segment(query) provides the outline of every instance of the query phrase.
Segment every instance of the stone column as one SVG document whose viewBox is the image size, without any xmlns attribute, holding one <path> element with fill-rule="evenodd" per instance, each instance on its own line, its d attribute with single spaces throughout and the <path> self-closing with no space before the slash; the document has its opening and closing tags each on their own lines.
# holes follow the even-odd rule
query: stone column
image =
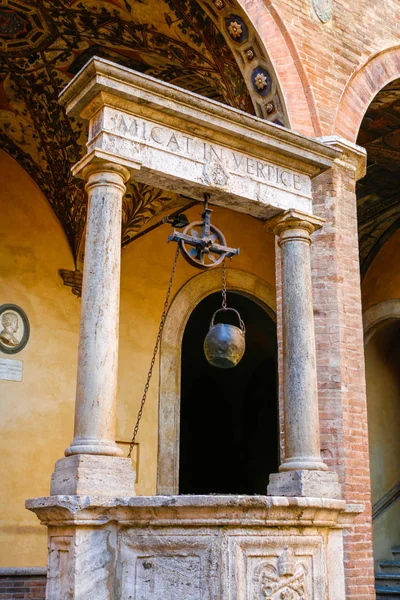
<svg viewBox="0 0 400 600">
<path fill-rule="evenodd" d="M 122 453 L 115 442 L 118 360 L 120 281 L 122 200 L 130 173 L 124 166 L 103 160 L 95 159 L 88 163 L 84 161 L 78 172 L 87 182 L 85 188 L 88 194 L 88 209 L 86 233 L 77 383 L 74 439 L 65 452 L 66 458 L 59 460 L 52 478 L 51 494 L 87 494 L 134 495 L 132 464 L 130 460 L 121 458 Z"/>
<path fill-rule="evenodd" d="M 321 459 L 320 444 L 317 379 L 310 254 L 311 234 L 323 225 L 322 219 L 292 209 L 268 221 L 268 226 L 278 237 L 278 243 L 281 249 L 282 328 L 282 344 L 283 350 L 281 383 L 283 395 L 285 435 L 285 457 L 279 469 L 280 473 L 271 475 L 268 493 L 274 495 L 340 497 L 337 474 L 327 472 L 327 467 Z"/>
</svg>

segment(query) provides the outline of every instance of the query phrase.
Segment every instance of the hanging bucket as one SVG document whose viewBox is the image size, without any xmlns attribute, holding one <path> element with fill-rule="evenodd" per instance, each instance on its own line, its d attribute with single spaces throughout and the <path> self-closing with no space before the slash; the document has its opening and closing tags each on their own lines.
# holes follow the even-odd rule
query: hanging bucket
<svg viewBox="0 0 400 600">
<path fill-rule="evenodd" d="M 240 316 L 239 312 L 231 308 L 221 308 L 216 311 L 211 320 L 210 327 L 204 342 L 204 351 L 207 361 L 213 366 L 225 369 L 234 367 L 239 363 L 243 356 L 245 351 L 245 326 Z M 232 311 L 238 316 L 239 326 L 223 323 L 214 324 L 215 318 L 218 313 Z"/>
</svg>

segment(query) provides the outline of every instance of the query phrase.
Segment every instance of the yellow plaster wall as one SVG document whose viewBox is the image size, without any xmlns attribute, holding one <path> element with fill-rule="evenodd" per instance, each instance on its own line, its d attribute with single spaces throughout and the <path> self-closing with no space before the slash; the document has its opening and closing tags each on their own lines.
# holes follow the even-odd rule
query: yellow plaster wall
<svg viewBox="0 0 400 600">
<path fill-rule="evenodd" d="M 362 285 L 362 299 L 364 311 L 373 305 L 383 301 L 400 297 L 400 271 L 399 267 L 400 245 L 400 229 L 398 229 L 383 246 L 371 264 L 364 278 Z"/>
<path fill-rule="evenodd" d="M 2 460 L 2 484 L 0 492 L 0 566 L 43 566 L 46 561 L 46 529 L 39 525 L 36 517 L 24 509 L 24 499 L 48 494 L 50 478 L 55 462 L 72 439 L 80 302 L 62 283 L 58 273 L 59 268 L 74 269 L 72 256 L 62 229 L 41 191 L 17 163 L 1 151 L 0 158 L 0 304 L 13 303 L 21 306 L 28 315 L 31 325 L 31 338 L 26 348 L 13 357 L 24 361 L 24 378 L 22 383 L 0 381 L 0 449 Z M 119 399 L 118 410 L 117 440 L 128 443 L 135 422 L 156 336 L 176 245 L 166 244 L 171 228 L 165 225 L 129 245 L 122 253 Z M 274 239 L 259 222 L 247 216 L 216 207 L 212 217 L 214 223 L 224 231 L 229 245 L 241 247 L 241 255 L 231 263 L 235 268 L 250 271 L 274 286 Z M 158 367 L 157 363 L 138 438 L 140 450 L 137 494 L 154 494 L 156 487 L 157 425 L 158 407 Z M 180 259 L 172 294 L 199 272 Z M 189 220 L 198 220 L 201 209 L 200 205 L 187 212 Z"/>
<path fill-rule="evenodd" d="M 70 439 L 73 423 L 73 407 L 78 335 L 79 304 L 73 296 L 62 284 L 57 272 L 60 267 L 73 269 L 73 260 L 63 230 L 41 191 L 20 166 L 5 153 L 0 152 L 0 304 L 11 303 L 21 306 L 30 320 L 31 336 L 27 346 L 19 353 L 12 356 L 0 353 L 0 358 L 15 358 L 23 361 L 23 379 L 22 383 L 0 381 L 0 446 L 1 468 L 0 503 L 0 566 L 43 566 L 46 562 L 46 529 L 40 525 L 35 515 L 24 509 L 25 498 L 48 495 L 50 478 L 55 461 L 62 456 L 63 450 Z"/>
<path fill-rule="evenodd" d="M 400 368 L 400 339 L 399 324 L 390 324 L 376 333 L 368 344 L 365 351 L 369 434 L 371 470 L 372 498 L 373 504 L 381 499 L 400 479 Z M 400 544 L 400 501 L 398 501 L 374 521 L 373 529 L 374 543 L 374 554 L 376 561 L 391 558 L 390 548 Z"/>
</svg>

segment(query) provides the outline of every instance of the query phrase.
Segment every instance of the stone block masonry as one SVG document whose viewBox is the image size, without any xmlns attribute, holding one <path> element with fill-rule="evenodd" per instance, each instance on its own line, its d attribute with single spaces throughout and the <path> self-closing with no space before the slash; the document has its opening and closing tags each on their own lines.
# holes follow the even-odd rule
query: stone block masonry
<svg viewBox="0 0 400 600">
<path fill-rule="evenodd" d="M 0 571 L 0 600 L 45 600 L 46 582 L 46 568 L 14 568 L 8 569 L 2 568 Z"/>
</svg>

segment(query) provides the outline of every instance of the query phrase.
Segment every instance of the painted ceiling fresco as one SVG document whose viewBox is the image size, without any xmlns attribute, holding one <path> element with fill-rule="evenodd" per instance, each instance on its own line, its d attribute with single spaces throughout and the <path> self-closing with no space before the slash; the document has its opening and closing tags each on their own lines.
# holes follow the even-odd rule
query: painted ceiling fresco
<svg viewBox="0 0 400 600">
<path fill-rule="evenodd" d="M 358 217 L 361 269 L 363 276 L 380 249 L 396 229 L 400 227 L 400 80 L 396 80 L 381 90 L 369 107 L 361 126 L 357 143 L 365 147 L 368 153 L 368 164 L 366 177 L 359 181 L 357 189 L 358 201 Z"/>
<path fill-rule="evenodd" d="M 284 110 L 270 64 L 245 17 L 230 0 L 42 0 L 0 0 L 0 145 L 22 165 L 42 189 L 62 224 L 76 258 L 85 223 L 86 201 L 82 182 L 71 177 L 70 169 L 85 153 L 86 132 L 82 123 L 67 117 L 57 101 L 58 94 L 85 63 L 94 55 L 101 56 L 250 113 L 267 118 L 279 124 L 285 124 Z M 171 196 L 137 186 L 128 190 L 127 199 L 136 202 L 125 211 L 123 238 L 125 244 L 134 238 L 143 221 L 146 205 L 153 207 L 146 217 L 151 218 L 155 211 L 171 200 Z"/>
</svg>

